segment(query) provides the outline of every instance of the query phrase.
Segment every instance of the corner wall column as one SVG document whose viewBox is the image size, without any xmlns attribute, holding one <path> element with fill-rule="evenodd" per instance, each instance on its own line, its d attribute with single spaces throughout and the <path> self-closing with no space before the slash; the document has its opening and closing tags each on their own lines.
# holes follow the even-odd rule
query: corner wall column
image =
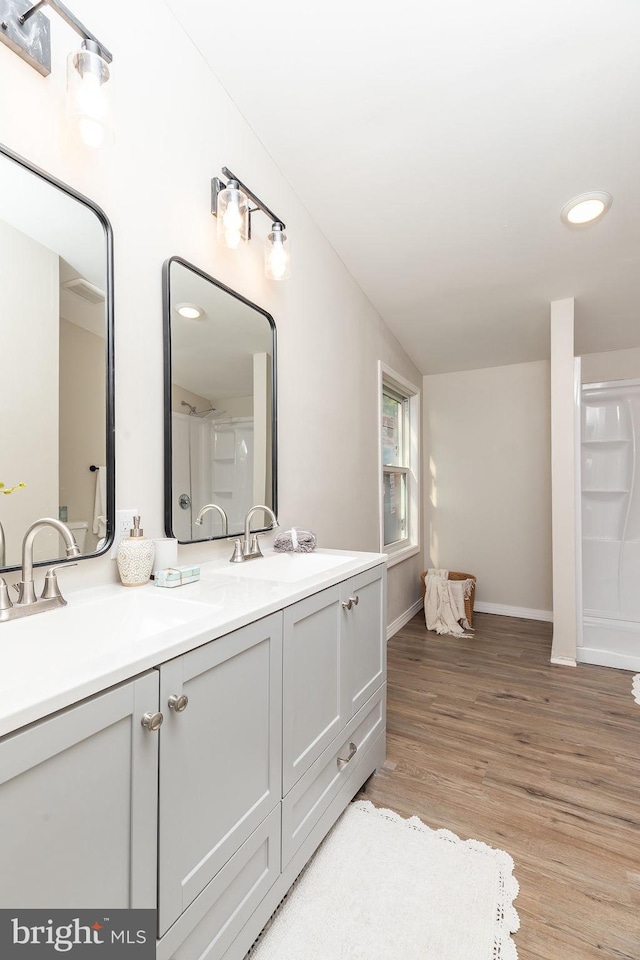
<svg viewBox="0 0 640 960">
<path fill-rule="evenodd" d="M 553 574 L 553 614 L 554 620 L 551 662 L 575 666 L 577 646 L 576 565 L 575 436 L 574 375 L 574 298 L 551 302 L 551 441 L 552 463 L 552 552 Z"/>
</svg>

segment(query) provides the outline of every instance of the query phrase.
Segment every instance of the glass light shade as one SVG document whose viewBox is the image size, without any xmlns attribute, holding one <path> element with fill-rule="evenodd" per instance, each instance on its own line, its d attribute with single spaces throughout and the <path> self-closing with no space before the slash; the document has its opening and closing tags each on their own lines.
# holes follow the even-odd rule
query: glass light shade
<svg viewBox="0 0 640 960">
<path fill-rule="evenodd" d="M 240 190 L 236 181 L 230 180 L 226 188 L 218 194 L 216 214 L 217 218 L 217 240 L 229 248 L 237 248 L 248 236 L 248 224 L 249 208 L 247 196 Z"/>
<path fill-rule="evenodd" d="M 110 74 L 106 61 L 94 50 L 87 49 L 83 46 L 80 50 L 69 55 L 67 63 L 67 118 L 75 128 L 80 139 L 85 145 L 96 148 L 106 145 L 113 139 L 113 128 L 111 102 L 108 84 Z"/>
<path fill-rule="evenodd" d="M 265 273 L 268 279 L 279 280 L 287 279 L 291 276 L 289 242 L 281 223 L 273 223 L 271 232 L 267 235 L 265 249 Z"/>
</svg>

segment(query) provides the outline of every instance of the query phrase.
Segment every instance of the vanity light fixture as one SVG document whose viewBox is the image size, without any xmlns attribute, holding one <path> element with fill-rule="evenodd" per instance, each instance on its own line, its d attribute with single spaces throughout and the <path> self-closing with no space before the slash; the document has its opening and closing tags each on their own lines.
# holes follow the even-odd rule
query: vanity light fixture
<svg viewBox="0 0 640 960">
<path fill-rule="evenodd" d="M 111 105 L 106 85 L 110 76 L 108 65 L 113 61 L 111 53 L 75 16 L 60 0 L 38 0 L 34 3 L 24 0 L 0 0 L 0 40 L 46 78 L 51 72 L 50 20 L 40 12 L 43 6 L 48 6 L 64 20 L 83 39 L 80 49 L 68 56 L 67 89 L 67 117 L 75 126 L 82 142 L 91 147 L 100 147 L 112 137 Z"/>
<path fill-rule="evenodd" d="M 186 303 L 181 303 L 176 306 L 176 311 L 182 318 L 195 320 L 202 318 L 204 314 L 204 310 L 199 306 L 195 304 L 184 302 Z"/>
<path fill-rule="evenodd" d="M 276 280 L 288 279 L 290 275 L 290 258 L 288 246 L 289 242 L 282 223 L 277 221 L 272 224 L 271 232 L 268 234 L 265 246 L 265 273 L 268 278 Z"/>
<path fill-rule="evenodd" d="M 611 208 L 613 197 L 606 191 L 594 191 L 576 196 L 564 206 L 561 212 L 561 220 L 570 227 L 579 227 L 587 225 L 600 218 Z"/>
<path fill-rule="evenodd" d="M 251 215 L 259 211 L 265 214 L 272 222 L 271 230 L 267 236 L 265 250 L 265 274 L 269 279 L 282 280 L 289 278 L 291 273 L 290 266 L 289 244 L 283 221 L 275 214 L 243 183 L 225 166 L 221 171 L 228 180 L 226 184 L 216 176 L 211 182 L 211 212 L 217 219 L 217 236 L 219 241 L 230 248 L 237 248 L 243 240 L 251 240 Z"/>
</svg>

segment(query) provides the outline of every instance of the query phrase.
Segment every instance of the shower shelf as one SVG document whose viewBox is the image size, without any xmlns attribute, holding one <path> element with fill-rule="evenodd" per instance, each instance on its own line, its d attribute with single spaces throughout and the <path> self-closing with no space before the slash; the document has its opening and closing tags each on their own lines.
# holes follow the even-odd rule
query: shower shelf
<svg viewBox="0 0 640 960">
<path fill-rule="evenodd" d="M 627 495 L 631 492 L 629 488 L 625 489 L 583 489 L 581 494 L 596 495 Z"/>
<path fill-rule="evenodd" d="M 608 444 L 612 445 L 617 444 L 626 444 L 632 442 L 631 438 L 610 438 L 606 439 L 599 439 L 583 440 L 581 441 L 582 445 L 591 445 Z"/>
<path fill-rule="evenodd" d="M 627 542 L 622 540 L 619 538 L 605 537 L 583 536 L 582 538 L 583 542 L 599 542 L 614 543 L 621 544 Z"/>
</svg>

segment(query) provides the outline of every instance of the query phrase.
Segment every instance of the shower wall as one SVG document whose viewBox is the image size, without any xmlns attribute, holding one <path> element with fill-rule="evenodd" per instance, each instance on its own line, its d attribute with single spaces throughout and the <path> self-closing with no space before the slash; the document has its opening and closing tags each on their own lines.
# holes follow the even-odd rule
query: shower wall
<svg viewBox="0 0 640 960">
<path fill-rule="evenodd" d="M 253 484 L 253 418 L 236 418 L 215 421 L 173 412 L 173 515 L 174 535 L 180 540 L 202 539 L 223 534 L 222 520 L 216 511 L 210 511 L 205 515 L 202 526 L 194 525 L 199 511 L 206 503 L 216 503 L 227 512 L 230 534 L 242 531 L 245 514 L 252 504 Z"/>
<path fill-rule="evenodd" d="M 582 645 L 578 649 L 578 660 L 631 669 L 640 669 L 640 445 L 640 379 L 582 385 L 581 418 L 582 555 L 583 631 Z"/>
</svg>

